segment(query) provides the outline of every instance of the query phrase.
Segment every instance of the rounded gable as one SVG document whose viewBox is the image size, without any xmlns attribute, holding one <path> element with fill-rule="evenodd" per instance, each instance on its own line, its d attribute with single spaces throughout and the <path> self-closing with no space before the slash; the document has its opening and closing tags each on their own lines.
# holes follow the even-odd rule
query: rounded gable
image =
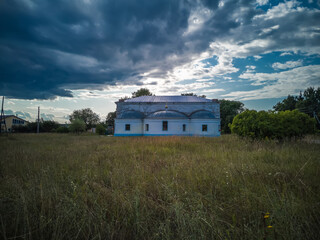
<svg viewBox="0 0 320 240">
<path fill-rule="evenodd" d="M 188 117 L 182 113 L 174 111 L 170 111 L 170 110 L 168 111 L 159 111 L 152 113 L 147 116 L 148 119 L 184 119 Z"/>
<path fill-rule="evenodd" d="M 190 118 L 193 119 L 214 119 L 215 117 L 215 116 L 212 112 L 204 110 L 200 110 L 200 111 L 195 112 L 191 114 Z"/>
<path fill-rule="evenodd" d="M 121 113 L 117 116 L 117 118 L 122 119 L 140 119 L 144 118 L 144 117 L 143 113 L 137 111 L 129 110 L 130 111 L 125 111 Z"/>
</svg>

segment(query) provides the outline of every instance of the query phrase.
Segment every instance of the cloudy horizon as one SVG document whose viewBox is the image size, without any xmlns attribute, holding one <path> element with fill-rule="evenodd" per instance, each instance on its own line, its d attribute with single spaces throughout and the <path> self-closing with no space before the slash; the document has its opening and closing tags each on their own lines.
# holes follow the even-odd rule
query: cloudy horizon
<svg viewBox="0 0 320 240">
<path fill-rule="evenodd" d="M 267 110 L 288 95 L 295 95 L 309 87 L 320 87 L 320 0 L 295 1 L 248 0 L 244 1 L 224 0 L 173 1 L 93 0 L 50 1 L 40 0 L 14 0 L 0 2 L 0 67 L 1 71 L 0 94 L 6 97 L 5 108 L 7 114 L 15 114 L 28 120 L 34 120 L 40 105 L 43 119 L 65 122 L 73 110 L 89 107 L 103 118 L 111 111 L 115 110 L 115 101 L 121 97 L 128 96 L 141 87 L 147 88 L 156 95 L 178 95 L 189 92 L 213 98 L 243 101 L 247 108 Z"/>
</svg>

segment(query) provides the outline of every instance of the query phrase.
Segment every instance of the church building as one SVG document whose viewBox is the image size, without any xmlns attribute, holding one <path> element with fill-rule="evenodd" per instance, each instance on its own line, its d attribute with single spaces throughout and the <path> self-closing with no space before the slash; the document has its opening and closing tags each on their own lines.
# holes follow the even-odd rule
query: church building
<svg viewBox="0 0 320 240">
<path fill-rule="evenodd" d="M 218 101 L 214 99 L 212 100 L 194 96 L 143 96 L 116 102 L 117 107 L 116 111 L 115 128 L 114 136 L 206 136 L 213 137 L 220 136 L 220 105 Z"/>
</svg>

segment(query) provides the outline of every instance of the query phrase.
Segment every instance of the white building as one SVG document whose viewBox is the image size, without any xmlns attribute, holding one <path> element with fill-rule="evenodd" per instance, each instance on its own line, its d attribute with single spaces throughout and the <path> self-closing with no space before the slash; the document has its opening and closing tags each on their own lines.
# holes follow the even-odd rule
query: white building
<svg viewBox="0 0 320 240">
<path fill-rule="evenodd" d="M 117 105 L 114 136 L 168 136 L 172 135 L 185 136 L 220 136 L 220 105 L 217 100 L 211 100 L 194 96 L 144 96 L 130 99 L 120 102 L 116 102 Z"/>
</svg>

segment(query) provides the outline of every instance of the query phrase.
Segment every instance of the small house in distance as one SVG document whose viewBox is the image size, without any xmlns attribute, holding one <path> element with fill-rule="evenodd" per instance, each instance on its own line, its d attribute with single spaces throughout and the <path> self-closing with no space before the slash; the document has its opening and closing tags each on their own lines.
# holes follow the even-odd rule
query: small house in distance
<svg viewBox="0 0 320 240">
<path fill-rule="evenodd" d="M 117 107 L 116 111 L 115 128 L 114 136 L 170 136 L 174 135 L 181 136 L 209 136 L 211 137 L 220 136 L 220 103 L 216 100 L 212 100 L 194 96 L 143 96 L 139 97 L 116 102 Z"/>
<path fill-rule="evenodd" d="M 13 125 L 14 126 L 23 126 L 29 123 L 29 122 L 25 120 L 14 115 L 4 115 L 4 117 L 2 118 L 0 118 L 1 124 L 1 132 L 5 132 L 5 127 L 4 123 L 6 123 L 6 127 L 8 132 L 12 132 Z"/>
</svg>

